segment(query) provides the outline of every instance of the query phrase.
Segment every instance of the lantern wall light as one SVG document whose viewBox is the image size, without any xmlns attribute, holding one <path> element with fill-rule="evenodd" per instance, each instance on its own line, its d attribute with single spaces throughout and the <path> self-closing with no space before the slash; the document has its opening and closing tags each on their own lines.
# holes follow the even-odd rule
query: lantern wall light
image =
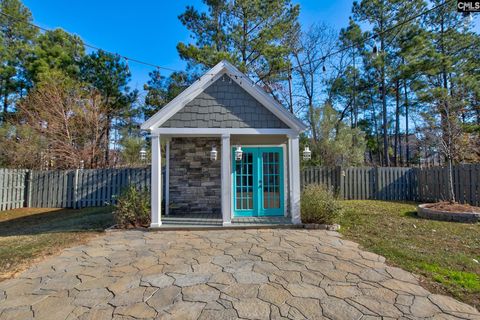
<svg viewBox="0 0 480 320">
<path fill-rule="evenodd" d="M 147 152 L 146 152 L 145 148 L 142 148 L 139 153 L 140 153 L 140 159 L 141 161 L 145 161 L 146 160 L 146 156 Z"/>
<path fill-rule="evenodd" d="M 243 156 L 243 152 L 241 148 L 241 146 L 237 146 L 236 149 L 235 153 L 235 157 L 236 161 L 241 161 Z"/>
<path fill-rule="evenodd" d="M 311 160 L 311 152 L 308 146 L 305 146 L 305 148 L 303 152 L 303 160 Z"/>
<path fill-rule="evenodd" d="M 212 149 L 210 152 L 210 160 L 215 161 L 217 160 L 217 156 L 218 154 L 215 144 L 214 146 L 213 144 Z"/>
</svg>

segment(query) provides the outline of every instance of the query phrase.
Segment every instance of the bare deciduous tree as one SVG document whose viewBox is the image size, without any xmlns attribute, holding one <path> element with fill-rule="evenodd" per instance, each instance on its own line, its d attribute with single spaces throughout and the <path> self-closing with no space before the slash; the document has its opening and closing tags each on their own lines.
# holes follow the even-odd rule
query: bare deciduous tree
<svg viewBox="0 0 480 320">
<path fill-rule="evenodd" d="M 445 96 L 442 101 L 437 104 L 438 113 L 434 114 L 425 113 L 423 116 L 426 124 L 423 130 L 424 141 L 432 148 L 444 156 L 447 167 L 447 194 L 444 195 L 445 199 L 451 203 L 455 203 L 456 199 L 454 191 L 453 178 L 453 165 L 462 161 L 465 155 L 471 152 L 468 145 L 469 141 L 468 136 L 462 128 L 460 113 L 459 103 Z"/>
<path fill-rule="evenodd" d="M 15 126 L 21 131 L 23 127 L 28 127 L 37 138 L 40 147 L 32 147 L 32 157 L 43 159 L 48 162 L 48 166 L 61 169 L 78 167 L 82 161 L 85 167 L 96 167 L 102 165 L 103 159 L 102 139 L 104 139 L 105 126 L 108 125 L 105 114 L 106 109 L 99 94 L 76 82 L 57 76 L 52 77 L 33 90 L 18 106 L 19 111 Z M 11 151 L 15 154 L 16 146 L 24 143 L 25 136 L 17 135 Z M 30 167 L 41 167 L 44 163 L 31 164 Z"/>
<path fill-rule="evenodd" d="M 293 40 L 294 44 L 292 54 L 297 66 L 294 71 L 297 75 L 298 80 L 296 84 L 299 88 L 301 104 L 307 108 L 307 118 L 312 131 L 312 139 L 317 142 L 319 138 L 315 125 L 318 120 L 317 112 L 315 112 L 315 105 L 320 105 L 320 100 L 322 92 L 321 88 L 322 74 L 326 62 L 323 58 L 336 49 L 337 41 L 337 35 L 334 30 L 324 24 L 314 24 L 306 32 L 298 31 Z"/>
</svg>

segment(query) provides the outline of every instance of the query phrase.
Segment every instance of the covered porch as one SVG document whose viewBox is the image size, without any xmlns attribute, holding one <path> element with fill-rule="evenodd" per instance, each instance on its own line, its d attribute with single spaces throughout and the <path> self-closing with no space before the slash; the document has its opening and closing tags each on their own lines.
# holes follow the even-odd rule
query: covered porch
<svg viewBox="0 0 480 320">
<path fill-rule="evenodd" d="M 301 223 L 300 214 L 299 138 L 297 133 L 289 129 L 236 129 L 160 128 L 152 131 L 152 219 L 151 228 L 233 227 L 264 226 L 284 226 Z M 243 152 L 242 160 L 236 160 L 234 151 L 239 147 Z M 216 151 L 218 155 L 213 161 L 211 152 Z M 165 165 L 164 178 L 160 168 Z M 254 159 L 258 152 L 258 164 Z M 166 189 L 162 190 L 162 179 Z"/>
<path fill-rule="evenodd" d="M 164 222 L 173 223 L 183 216 L 193 224 L 210 223 L 219 224 L 218 218 L 191 218 L 191 214 L 221 217 L 221 227 L 231 226 L 239 221 L 246 223 L 286 221 L 291 224 L 300 224 L 300 185 L 299 134 L 307 128 L 303 123 L 245 75 L 227 61 L 221 61 L 144 123 L 141 128 L 150 132 L 152 145 L 151 228 L 161 228 Z M 162 159 L 165 159 L 165 199 L 162 199 Z M 165 155 L 161 154 L 165 144 Z"/>
</svg>

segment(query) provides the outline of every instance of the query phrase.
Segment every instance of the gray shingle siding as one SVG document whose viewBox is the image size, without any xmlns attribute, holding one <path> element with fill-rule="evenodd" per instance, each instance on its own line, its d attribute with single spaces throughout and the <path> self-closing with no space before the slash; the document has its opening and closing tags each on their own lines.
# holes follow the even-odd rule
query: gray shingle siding
<svg viewBox="0 0 480 320">
<path fill-rule="evenodd" d="M 219 79 L 178 112 L 165 122 L 161 127 L 172 128 L 288 128 L 288 126 L 260 103 L 236 83 L 233 81 L 229 81 L 227 76 L 224 76 L 224 80 Z"/>
</svg>

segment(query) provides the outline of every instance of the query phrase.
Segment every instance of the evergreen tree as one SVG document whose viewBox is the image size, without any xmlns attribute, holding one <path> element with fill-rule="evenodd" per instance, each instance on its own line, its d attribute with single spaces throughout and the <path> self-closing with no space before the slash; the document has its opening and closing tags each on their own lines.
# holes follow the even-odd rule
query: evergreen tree
<svg viewBox="0 0 480 320">
<path fill-rule="evenodd" d="M 147 119 L 172 100 L 185 89 L 194 82 L 195 77 L 185 72 L 174 72 L 167 78 L 161 75 L 160 70 L 155 70 L 149 73 L 150 78 L 144 86 L 146 93 L 144 104 L 142 112 L 145 119 Z"/>
<path fill-rule="evenodd" d="M 272 1 L 250 0 L 236 0 L 232 1 L 216 0 L 204 0 L 208 12 L 200 12 L 190 5 L 179 18 L 186 28 L 190 31 L 195 44 L 187 44 L 180 42 L 177 47 L 180 57 L 188 62 L 190 67 L 210 68 L 221 60 L 226 59 L 238 67 L 242 71 L 259 79 L 267 85 L 273 80 L 279 78 L 277 71 L 289 67 L 288 56 L 291 51 L 287 39 L 289 34 L 296 28 L 298 23 L 299 5 L 292 5 L 291 0 L 276 0 Z"/>
<path fill-rule="evenodd" d="M 72 35 L 60 29 L 57 29 L 43 33 L 36 40 L 33 53 L 28 60 L 28 74 L 30 82 L 33 84 L 41 81 L 42 77 L 53 71 L 61 71 L 66 75 L 75 79 L 79 79 L 80 69 L 80 64 L 85 54 L 83 42 L 78 36 Z"/>
<path fill-rule="evenodd" d="M 383 165 L 390 166 L 388 130 L 389 117 L 388 114 L 388 93 L 389 89 L 392 84 L 391 79 L 387 73 L 395 50 L 394 43 L 394 39 L 401 28 L 391 31 L 392 27 L 400 24 L 419 12 L 424 6 L 423 1 L 419 0 L 410 1 L 406 2 L 401 0 L 363 0 L 359 3 L 354 1 L 353 10 L 355 18 L 360 22 L 364 22 L 370 24 L 374 34 L 378 35 L 377 39 L 379 47 L 375 45 L 372 56 L 375 73 L 375 78 L 379 84 L 380 97 L 382 108 L 382 124 L 383 146 Z"/>
<path fill-rule="evenodd" d="M 0 0 L 0 11 L 6 15 L 0 15 L 0 94 L 3 119 L 7 117 L 8 112 L 13 112 L 17 99 L 23 95 L 26 87 L 25 76 L 25 65 L 26 57 L 32 52 L 32 44 L 38 31 L 27 23 L 32 21 L 32 16 L 30 10 L 23 5 L 19 0 Z"/>
<path fill-rule="evenodd" d="M 120 120 L 125 114 L 128 108 L 136 99 L 137 93 L 129 91 L 128 83 L 131 76 L 127 64 L 122 61 L 120 57 L 100 50 L 84 57 L 81 64 L 81 76 L 82 80 L 88 83 L 101 94 L 105 108 L 106 124 L 106 129 L 103 135 L 103 140 L 105 144 L 105 161 L 106 165 L 110 165 L 110 153 L 111 131 L 114 120 Z"/>
<path fill-rule="evenodd" d="M 319 134 L 319 139 L 318 143 L 312 146 L 312 159 L 309 164 L 328 166 L 356 166 L 364 164 L 365 143 L 364 134 L 360 129 L 351 127 L 343 122 L 338 122 L 339 113 L 328 103 L 319 108 L 315 108 L 317 121 L 315 125 L 316 129 Z M 352 145 L 353 137 L 358 137 L 358 143 Z M 301 144 L 309 144 L 304 137 Z"/>
</svg>

